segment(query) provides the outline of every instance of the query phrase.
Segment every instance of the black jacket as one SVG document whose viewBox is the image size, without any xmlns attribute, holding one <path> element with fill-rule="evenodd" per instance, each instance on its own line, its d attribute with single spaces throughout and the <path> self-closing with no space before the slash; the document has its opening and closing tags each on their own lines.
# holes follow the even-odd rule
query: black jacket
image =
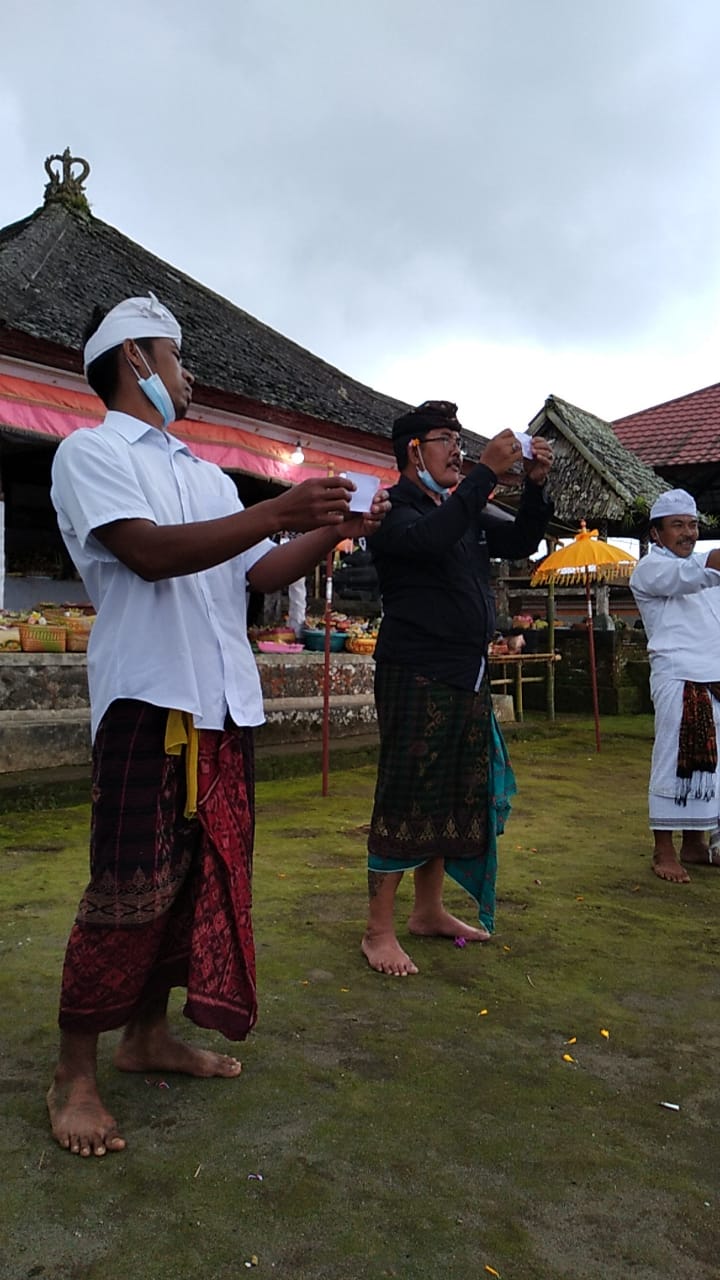
<svg viewBox="0 0 720 1280">
<path fill-rule="evenodd" d="M 376 662 L 402 666 L 452 686 L 475 689 L 480 667 L 495 629 L 495 605 L 489 583 L 491 558 L 521 559 L 537 551 L 553 509 L 540 487 L 526 481 L 516 519 L 509 522 L 486 512 L 488 497 L 498 480 L 493 472 L 480 462 L 439 507 L 425 491 L 404 477 L 389 491 L 393 507 L 368 543 L 379 578 L 384 613 L 375 652 Z"/>
</svg>

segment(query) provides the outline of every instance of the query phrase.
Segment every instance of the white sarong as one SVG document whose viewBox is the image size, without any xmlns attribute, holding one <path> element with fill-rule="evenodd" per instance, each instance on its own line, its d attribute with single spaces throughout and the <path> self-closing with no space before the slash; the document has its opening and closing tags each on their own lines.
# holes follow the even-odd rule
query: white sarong
<svg viewBox="0 0 720 1280">
<path fill-rule="evenodd" d="M 677 780 L 676 774 L 680 726 L 682 717 L 684 680 L 652 676 L 651 689 L 655 713 L 655 738 L 653 748 L 649 792 L 649 825 L 651 829 L 714 831 L 720 824 L 720 766 L 715 772 L 715 790 L 709 799 L 698 798 L 690 794 L 685 805 L 675 803 Z M 713 713 L 717 740 L 720 745 L 720 701 L 712 697 Z"/>
</svg>

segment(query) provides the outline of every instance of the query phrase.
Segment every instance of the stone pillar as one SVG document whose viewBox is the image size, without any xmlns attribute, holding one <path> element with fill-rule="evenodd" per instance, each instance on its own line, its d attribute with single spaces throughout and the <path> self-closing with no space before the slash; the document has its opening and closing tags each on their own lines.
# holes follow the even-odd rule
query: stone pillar
<svg viewBox="0 0 720 1280">
<path fill-rule="evenodd" d="M 595 589 L 596 602 L 595 625 L 597 630 L 611 631 L 615 631 L 615 624 L 610 614 L 609 604 L 610 596 L 610 587 L 606 584 L 598 584 Z"/>
<path fill-rule="evenodd" d="M 499 626 L 507 625 L 510 617 L 509 593 L 507 581 L 509 566 L 508 561 L 500 561 L 497 568 L 497 578 L 493 585 L 493 590 L 496 606 L 496 614 Z"/>
<path fill-rule="evenodd" d="M 610 589 L 608 585 L 603 583 L 598 583 L 595 588 L 595 620 L 594 625 L 597 630 L 614 631 L 616 626 L 610 615 L 609 603 L 610 599 Z M 601 541 L 608 542 L 608 526 L 606 520 L 602 520 L 600 524 L 599 537 Z"/>
</svg>

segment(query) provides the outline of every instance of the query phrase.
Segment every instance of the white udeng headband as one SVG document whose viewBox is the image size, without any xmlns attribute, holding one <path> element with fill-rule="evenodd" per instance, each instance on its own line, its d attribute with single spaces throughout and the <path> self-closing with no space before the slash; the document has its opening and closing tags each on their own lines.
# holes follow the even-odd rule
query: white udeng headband
<svg viewBox="0 0 720 1280">
<path fill-rule="evenodd" d="M 115 306 L 105 317 L 84 347 L 84 368 L 86 372 L 91 363 L 106 352 L 119 345 L 128 338 L 133 339 L 159 337 L 174 340 L 179 348 L 182 340 L 181 328 L 174 316 L 157 298 L 152 292 L 146 297 L 137 297 L 128 299 Z"/>
<path fill-rule="evenodd" d="M 665 516 L 681 515 L 697 517 L 697 507 L 694 497 L 683 489 L 672 489 L 661 494 L 650 510 L 650 520 L 658 519 Z"/>
</svg>

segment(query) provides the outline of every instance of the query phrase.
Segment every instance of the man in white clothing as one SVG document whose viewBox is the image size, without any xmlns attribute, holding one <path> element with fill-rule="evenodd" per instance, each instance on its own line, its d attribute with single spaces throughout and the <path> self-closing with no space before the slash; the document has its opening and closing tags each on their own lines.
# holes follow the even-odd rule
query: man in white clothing
<svg viewBox="0 0 720 1280">
<path fill-rule="evenodd" d="M 674 883 L 687 883 L 690 878 L 684 864 L 720 865 L 720 856 L 713 838 L 708 844 L 703 833 L 717 831 L 720 818 L 720 774 L 717 768 L 720 721 L 720 549 L 697 555 L 694 551 L 699 532 L 696 502 L 690 494 L 680 489 L 664 492 L 650 512 L 650 550 L 635 569 L 629 582 L 647 634 L 651 673 L 651 691 L 655 712 L 655 733 L 649 790 L 649 818 L 654 837 L 652 869 L 659 878 Z M 682 830 L 679 854 L 675 849 L 673 833 Z"/>
</svg>

